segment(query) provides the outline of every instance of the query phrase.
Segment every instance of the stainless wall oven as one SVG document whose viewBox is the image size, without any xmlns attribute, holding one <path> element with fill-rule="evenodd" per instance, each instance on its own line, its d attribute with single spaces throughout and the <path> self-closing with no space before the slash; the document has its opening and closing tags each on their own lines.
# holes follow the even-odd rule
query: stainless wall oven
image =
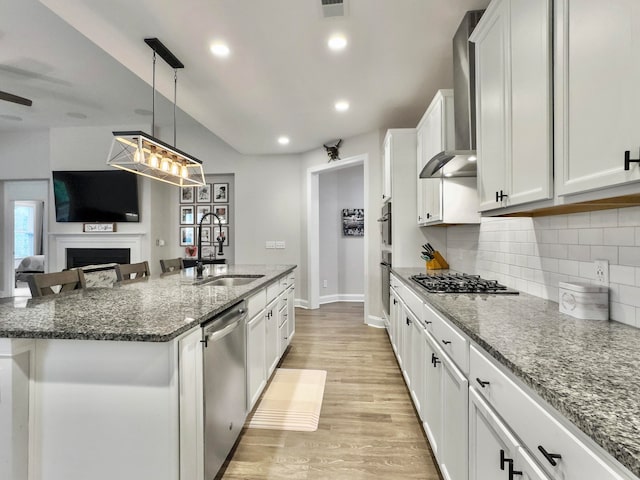
<svg viewBox="0 0 640 480">
<path fill-rule="evenodd" d="M 390 278 L 391 262 L 392 256 L 391 252 L 386 251 L 382 251 L 381 264 L 381 296 L 383 308 L 385 314 L 389 319 L 390 313 Z"/>
<path fill-rule="evenodd" d="M 381 228 L 381 240 L 383 245 L 390 246 L 392 243 L 392 227 L 391 206 L 391 202 L 386 202 L 382 209 L 382 216 L 377 220 L 380 224 Z"/>
</svg>

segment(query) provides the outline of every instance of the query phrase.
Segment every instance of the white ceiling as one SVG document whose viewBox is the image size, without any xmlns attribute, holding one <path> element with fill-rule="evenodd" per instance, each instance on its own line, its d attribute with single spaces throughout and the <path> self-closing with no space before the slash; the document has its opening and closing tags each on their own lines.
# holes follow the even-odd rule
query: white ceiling
<svg viewBox="0 0 640 480">
<path fill-rule="evenodd" d="M 323 18 L 320 0 L 40 0 L 50 9 L 92 41 L 95 45 L 68 27 L 35 0 L 0 0 L 3 14 L 0 23 L 0 89 L 34 99 L 34 106 L 30 109 L 0 102 L 0 128 L 28 128 L 76 124 L 101 124 L 149 122 L 149 118 L 133 113 L 136 108 L 150 110 L 151 51 L 142 39 L 157 36 L 186 66 L 179 72 L 178 106 L 243 154 L 297 153 L 314 149 L 331 140 L 385 128 L 415 126 L 437 88 L 451 88 L 451 39 L 465 11 L 485 7 L 490 0 L 346 0 L 347 14 L 341 18 Z M 158 90 L 173 99 L 173 71 L 159 59 L 157 73 Z M 343 32 L 350 44 L 340 53 L 330 51 L 326 44 L 330 33 Z M 232 54 L 226 59 L 215 58 L 209 51 L 210 44 L 218 39 L 228 43 Z M 349 112 L 339 113 L 332 108 L 337 99 L 347 99 L 351 105 Z M 278 135 L 288 135 L 292 141 L 287 147 L 276 144 Z M 83 113 L 90 118 L 80 120 L 69 117 L 68 112 Z M 157 117 L 171 116 L 169 105 L 162 105 L 166 112 L 156 111 Z M 22 116 L 22 122 L 3 119 L 2 114 Z M 115 63 L 114 58 L 138 77 Z"/>
</svg>

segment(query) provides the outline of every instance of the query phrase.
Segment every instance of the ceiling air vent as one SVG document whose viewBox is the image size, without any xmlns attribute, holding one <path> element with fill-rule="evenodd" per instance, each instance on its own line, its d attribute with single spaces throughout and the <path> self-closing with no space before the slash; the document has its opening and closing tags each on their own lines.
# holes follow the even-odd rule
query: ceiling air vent
<svg viewBox="0 0 640 480">
<path fill-rule="evenodd" d="M 324 18 L 345 16 L 345 0 L 321 0 L 322 11 Z"/>
</svg>

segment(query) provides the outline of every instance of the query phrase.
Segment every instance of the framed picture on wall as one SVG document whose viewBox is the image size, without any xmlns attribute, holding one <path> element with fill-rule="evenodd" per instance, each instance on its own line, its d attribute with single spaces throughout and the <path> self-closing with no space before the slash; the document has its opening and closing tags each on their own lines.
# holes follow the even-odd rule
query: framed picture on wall
<svg viewBox="0 0 640 480">
<path fill-rule="evenodd" d="M 194 225 L 194 206 L 190 205 L 191 206 L 180 206 L 180 224 L 185 225 Z"/>
<path fill-rule="evenodd" d="M 180 203 L 194 203 L 194 187 L 182 187 L 180 193 Z"/>
<path fill-rule="evenodd" d="M 364 236 L 364 209 L 342 209 L 342 224 L 343 236 Z"/>
<path fill-rule="evenodd" d="M 196 187 L 196 203 L 211 203 L 212 184 L 204 184 L 206 185 Z"/>
<path fill-rule="evenodd" d="M 204 227 L 203 225 L 202 230 L 202 245 L 210 245 L 211 243 L 211 227 Z M 196 230 L 196 237 L 197 235 L 197 228 Z"/>
<path fill-rule="evenodd" d="M 220 219 L 220 223 L 225 224 L 229 223 L 228 222 L 228 205 L 222 205 L 214 204 L 213 207 L 213 211 Z M 217 218 L 216 220 L 214 216 L 214 223 L 217 223 Z"/>
<path fill-rule="evenodd" d="M 195 244 L 194 237 L 194 227 L 180 227 L 180 246 L 191 246 Z"/>
<path fill-rule="evenodd" d="M 213 202 L 218 203 L 228 203 L 229 195 L 229 183 L 213 183 Z"/>
<path fill-rule="evenodd" d="M 201 220 L 207 213 L 211 212 L 211 206 L 209 205 L 198 205 L 196 208 L 196 223 L 199 224 Z M 210 225 L 211 223 L 211 217 L 207 217 L 202 224 L 206 225 Z"/>
</svg>

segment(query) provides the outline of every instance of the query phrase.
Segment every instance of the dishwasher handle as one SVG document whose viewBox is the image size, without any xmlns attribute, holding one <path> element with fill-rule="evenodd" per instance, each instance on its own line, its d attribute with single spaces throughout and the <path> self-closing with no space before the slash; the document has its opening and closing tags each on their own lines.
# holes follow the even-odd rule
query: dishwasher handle
<svg viewBox="0 0 640 480">
<path fill-rule="evenodd" d="M 216 341 L 228 335 L 240 325 L 240 323 L 246 319 L 248 314 L 246 306 L 246 302 L 242 301 L 231 307 L 203 325 L 203 338 L 202 343 L 204 343 L 206 348 L 208 341 Z"/>
</svg>

